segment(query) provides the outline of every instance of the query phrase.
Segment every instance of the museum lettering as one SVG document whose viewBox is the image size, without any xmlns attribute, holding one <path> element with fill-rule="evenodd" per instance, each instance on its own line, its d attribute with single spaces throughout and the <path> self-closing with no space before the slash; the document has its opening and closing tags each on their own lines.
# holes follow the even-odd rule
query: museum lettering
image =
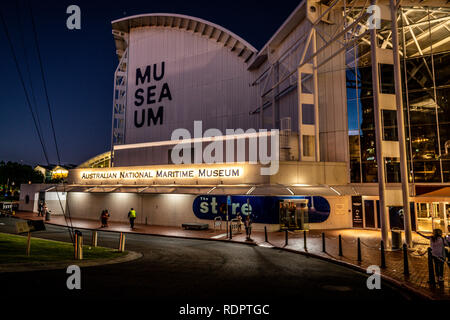
<svg viewBox="0 0 450 320">
<path fill-rule="evenodd" d="M 161 105 L 153 107 L 152 104 L 162 104 L 165 100 L 172 101 L 172 95 L 168 83 L 163 81 L 165 74 L 165 63 L 164 61 L 159 64 L 148 65 L 144 68 L 137 68 L 135 82 L 136 86 L 147 84 L 147 87 L 143 88 L 137 88 L 134 95 L 134 105 L 137 107 L 144 107 L 134 111 L 134 126 L 138 128 L 145 126 L 158 125 L 163 125 L 164 113 L 164 106 Z"/>
</svg>

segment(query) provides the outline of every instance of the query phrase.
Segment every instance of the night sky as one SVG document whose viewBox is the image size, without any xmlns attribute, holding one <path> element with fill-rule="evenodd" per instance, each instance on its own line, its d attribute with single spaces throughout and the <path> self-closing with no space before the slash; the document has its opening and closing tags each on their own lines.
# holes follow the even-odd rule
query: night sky
<svg viewBox="0 0 450 320">
<path fill-rule="evenodd" d="M 256 1 L 181 1 L 175 0 L 153 1 L 94 1 L 66 0 L 56 1 L 31 1 L 36 27 L 62 164 L 79 164 L 91 157 L 110 149 L 113 75 L 118 62 L 111 30 L 111 21 L 122 17 L 146 13 L 177 13 L 202 18 L 225 27 L 243 38 L 256 48 L 260 50 L 300 2 L 299 0 Z M 5 30 L 0 24 L 0 56 L 2 75 L 0 79 L 0 130 L 0 161 L 15 161 L 32 165 L 46 162 L 33 122 L 5 34 Z M 31 92 L 24 51 L 25 46 L 28 57 L 32 82 L 36 97 L 38 114 L 45 140 L 50 162 L 57 163 L 57 159 L 44 92 L 31 23 L 28 0 L 2 1 L 1 11 L 6 21 L 31 99 Z M 81 30 L 67 30 L 66 25 L 66 9 L 71 3 L 81 7 Z"/>
</svg>

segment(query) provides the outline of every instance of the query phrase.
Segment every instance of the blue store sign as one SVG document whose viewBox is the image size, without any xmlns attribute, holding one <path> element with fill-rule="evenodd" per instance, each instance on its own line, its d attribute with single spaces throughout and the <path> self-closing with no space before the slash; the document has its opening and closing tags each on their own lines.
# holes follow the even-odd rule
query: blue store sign
<svg viewBox="0 0 450 320">
<path fill-rule="evenodd" d="M 231 196 L 231 205 L 228 205 L 229 217 L 230 220 L 237 217 L 240 214 L 243 218 L 249 214 L 251 215 L 253 222 L 257 223 L 272 224 L 279 224 L 279 213 L 280 201 L 287 200 L 308 199 L 308 214 L 310 223 L 316 223 L 325 221 L 328 217 L 330 213 L 330 206 L 328 202 L 325 198 L 317 196 L 312 197 L 308 196 L 280 197 L 272 196 Z M 226 217 L 225 207 L 227 207 L 227 196 L 223 195 L 202 195 L 195 198 L 193 205 L 193 211 L 196 217 L 200 219 L 212 220 L 216 217 L 220 216 L 224 221 Z"/>
</svg>

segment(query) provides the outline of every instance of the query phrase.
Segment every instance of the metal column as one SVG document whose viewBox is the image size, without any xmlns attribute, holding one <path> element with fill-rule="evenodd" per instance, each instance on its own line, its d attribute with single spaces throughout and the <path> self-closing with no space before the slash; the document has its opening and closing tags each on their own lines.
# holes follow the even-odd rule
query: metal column
<svg viewBox="0 0 450 320">
<path fill-rule="evenodd" d="M 385 169 L 382 145 L 382 133 L 381 112 L 379 102 L 379 72 L 377 56 L 377 32 L 375 27 L 370 28 L 371 55 L 372 75 L 373 98 L 375 126 L 376 144 L 376 150 L 379 193 L 381 232 L 382 240 L 384 243 L 386 248 L 390 248 L 389 235 L 388 233 L 389 229 L 389 220 L 388 211 L 386 210 L 385 197 Z M 372 0 L 371 2 L 372 6 L 377 4 L 377 0 Z"/>
<path fill-rule="evenodd" d="M 409 248 L 412 246 L 412 236 L 411 219 L 409 189 L 409 182 L 407 162 L 406 153 L 404 119 L 402 97 L 401 76 L 399 52 L 398 38 L 397 13 L 399 1 L 390 0 L 391 18 L 392 41 L 393 47 L 394 76 L 395 84 L 396 103 L 397 115 L 397 125 L 400 154 L 400 164 L 401 174 L 402 192 L 404 215 L 404 220 L 405 242 Z"/>
</svg>

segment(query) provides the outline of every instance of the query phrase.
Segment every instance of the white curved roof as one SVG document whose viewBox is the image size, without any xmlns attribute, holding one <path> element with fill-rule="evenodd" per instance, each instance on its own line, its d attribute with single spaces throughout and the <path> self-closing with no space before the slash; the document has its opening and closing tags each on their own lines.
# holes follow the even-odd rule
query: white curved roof
<svg viewBox="0 0 450 320">
<path fill-rule="evenodd" d="M 208 21 L 194 17 L 185 15 L 165 13 L 153 13 L 151 14 L 143 14 L 126 17 L 112 21 L 112 27 L 114 36 L 116 43 L 117 53 L 120 59 L 127 46 L 127 40 L 124 35 L 128 33 L 130 29 L 141 27 L 162 27 L 173 28 L 192 32 L 199 35 L 221 44 L 229 49 L 247 62 L 258 51 L 246 41 L 232 32 L 223 27 Z"/>
</svg>

